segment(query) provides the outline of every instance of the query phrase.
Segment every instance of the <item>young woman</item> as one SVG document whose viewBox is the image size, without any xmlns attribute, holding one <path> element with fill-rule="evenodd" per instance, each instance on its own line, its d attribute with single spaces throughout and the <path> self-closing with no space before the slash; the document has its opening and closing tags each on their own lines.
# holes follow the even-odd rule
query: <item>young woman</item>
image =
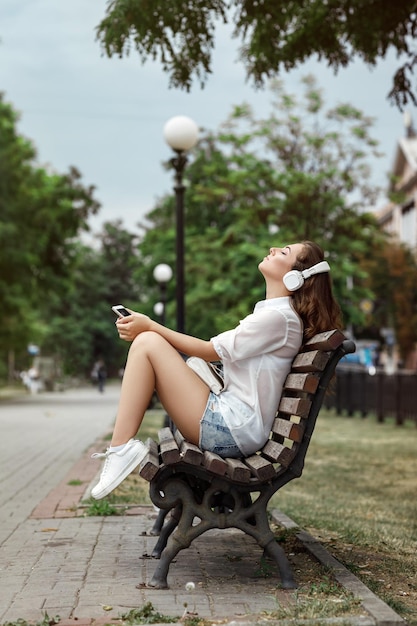
<svg viewBox="0 0 417 626">
<path fill-rule="evenodd" d="M 177 428 L 188 441 L 224 457 L 243 457 L 254 453 L 261 448 L 268 438 L 284 382 L 294 357 L 304 341 L 319 332 L 341 327 L 340 309 L 333 297 L 328 265 L 318 244 L 307 241 L 273 249 L 258 265 L 266 283 L 266 299 L 257 303 L 253 311 L 234 328 L 206 341 L 170 330 L 142 314 L 134 312 L 116 322 L 120 339 L 132 341 L 123 378 L 119 406 L 111 444 L 105 453 L 93 455 L 106 458 L 98 485 L 92 489 L 92 496 L 97 499 L 103 498 L 120 484 L 142 461 L 148 450 L 140 440 L 134 439 L 155 388 L 162 404 Z M 224 390 L 217 396 L 185 362 L 181 354 L 198 356 L 207 361 L 223 361 Z"/>
</svg>

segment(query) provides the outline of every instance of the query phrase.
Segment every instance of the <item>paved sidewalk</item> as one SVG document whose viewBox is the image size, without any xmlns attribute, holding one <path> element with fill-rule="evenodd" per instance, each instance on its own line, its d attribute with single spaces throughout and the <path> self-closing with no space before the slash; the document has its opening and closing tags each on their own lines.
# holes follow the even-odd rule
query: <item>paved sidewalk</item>
<svg viewBox="0 0 417 626">
<path fill-rule="evenodd" d="M 61 626 L 86 626 L 115 622 L 122 614 L 151 602 L 155 610 L 167 615 L 181 617 L 185 610 L 212 621 L 258 623 L 266 618 L 264 613 L 297 601 L 297 592 L 277 589 L 280 580 L 275 574 L 269 578 L 257 577 L 261 550 L 252 539 L 235 530 L 209 531 L 193 543 L 189 549 L 180 552 L 172 565 L 168 578 L 169 590 L 156 590 L 145 586 L 153 574 L 156 562 L 148 557 L 157 539 L 147 534 L 156 516 L 152 506 L 137 507 L 127 515 L 111 517 L 81 517 L 83 510 L 80 504 L 88 485 L 95 480 L 99 467 L 90 457 L 93 446 L 81 453 L 65 475 L 56 475 L 56 482 L 30 510 L 26 518 L 8 522 L 8 534 L 0 548 L 0 624 L 21 619 L 36 621 L 42 619 L 46 613 L 51 617 L 59 615 Z M 401 626 L 404 621 L 327 553 L 315 539 L 300 529 L 299 535 L 308 551 L 333 571 L 339 582 L 363 600 L 364 610 L 352 619 L 344 619 L 343 623 L 358 626 Z M 295 524 L 276 510 L 274 514 L 278 521 L 289 528 Z M 195 583 L 195 590 L 186 591 L 187 582 Z"/>
</svg>

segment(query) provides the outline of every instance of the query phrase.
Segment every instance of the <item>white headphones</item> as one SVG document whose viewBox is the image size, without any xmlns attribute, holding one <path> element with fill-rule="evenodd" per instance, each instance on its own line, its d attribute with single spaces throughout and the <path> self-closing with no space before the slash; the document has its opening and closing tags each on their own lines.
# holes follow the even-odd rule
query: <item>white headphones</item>
<svg viewBox="0 0 417 626">
<path fill-rule="evenodd" d="M 306 279 L 316 274 L 328 272 L 330 271 L 330 267 L 327 261 L 322 261 L 311 267 L 307 269 L 300 271 L 296 270 L 292 270 L 284 275 L 283 280 L 285 287 L 290 291 L 295 291 L 302 287 Z"/>
</svg>

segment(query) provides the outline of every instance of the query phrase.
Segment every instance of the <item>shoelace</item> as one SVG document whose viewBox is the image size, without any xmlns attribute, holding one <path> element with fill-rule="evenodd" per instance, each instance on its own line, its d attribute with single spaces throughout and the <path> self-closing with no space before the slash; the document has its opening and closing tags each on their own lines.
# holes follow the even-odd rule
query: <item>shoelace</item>
<svg viewBox="0 0 417 626">
<path fill-rule="evenodd" d="M 103 468 L 101 472 L 101 478 L 104 477 L 107 472 L 109 465 L 109 457 L 112 453 L 108 448 L 105 452 L 101 453 L 93 453 L 90 458 L 106 458 Z"/>
<path fill-rule="evenodd" d="M 108 457 L 111 453 L 109 449 L 108 448 L 105 452 L 99 453 L 97 452 L 92 454 L 91 457 L 92 458 L 103 458 Z"/>
</svg>

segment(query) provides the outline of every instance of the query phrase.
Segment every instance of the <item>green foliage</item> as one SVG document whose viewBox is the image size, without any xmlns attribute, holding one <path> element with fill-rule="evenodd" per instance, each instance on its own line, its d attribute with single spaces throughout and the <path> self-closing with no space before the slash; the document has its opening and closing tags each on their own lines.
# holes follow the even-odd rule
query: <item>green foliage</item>
<svg viewBox="0 0 417 626">
<path fill-rule="evenodd" d="M 120 614 L 124 624 L 132 625 L 137 624 L 150 624 L 169 623 L 178 622 L 179 618 L 178 616 L 170 616 L 164 615 L 157 611 L 156 611 L 151 602 L 147 602 L 140 608 L 130 610 L 126 613 Z"/>
<path fill-rule="evenodd" d="M 202 618 L 198 615 L 192 615 L 186 614 L 184 615 L 186 616 L 181 618 L 181 622 L 186 626 L 212 626 L 213 622 L 208 619 L 204 619 Z"/>
<path fill-rule="evenodd" d="M 170 76 L 170 85 L 190 90 L 195 77 L 203 85 L 211 72 L 212 51 L 215 45 L 215 27 L 221 22 L 233 24 L 233 37 L 240 41 L 240 58 L 246 69 L 247 74 L 257 86 L 313 57 L 323 60 L 336 71 L 358 57 L 373 66 L 391 50 L 405 58 L 394 75 L 392 88 L 389 96 L 400 108 L 410 101 L 416 105 L 417 99 L 412 90 L 411 78 L 417 59 L 412 43 L 417 31 L 415 4 L 413 0 L 391 3 L 381 0 L 370 2 L 351 0 L 348 4 L 343 0 L 300 2 L 289 2 L 285 0 L 266 0 L 262 2 L 246 2 L 242 0 L 196 0 L 191 3 L 157 0 L 150 4 L 144 0 L 110 0 L 107 6 L 106 15 L 97 27 L 97 36 L 107 56 L 129 54 L 133 46 L 144 63 L 147 59 L 159 60 L 164 71 Z M 314 98 L 310 103 L 314 109 Z"/>
<path fill-rule="evenodd" d="M 255 577 L 264 578 L 269 578 L 274 575 L 275 572 L 273 567 L 269 561 L 264 557 L 262 555 L 260 562 L 259 568 L 254 573 Z"/>
<path fill-rule="evenodd" d="M 31 366 L 26 350 L 29 343 L 39 344 L 42 355 L 53 355 L 62 366 L 64 374 L 81 376 L 89 374 L 93 361 L 100 356 L 105 359 L 110 375 L 115 375 L 124 363 L 128 346 L 119 340 L 114 327 L 115 316 L 111 311 L 111 306 L 120 302 L 133 307 L 138 306 L 143 292 L 140 276 L 134 275 L 137 270 L 136 237 L 121 227 L 120 221 L 104 225 L 98 243 L 87 245 L 80 242 L 81 233 L 88 230 L 88 218 L 99 210 L 99 206 L 93 195 L 94 188 L 82 185 L 80 173 L 73 167 L 65 174 L 59 174 L 43 168 L 36 163 L 36 152 L 31 142 L 19 135 L 16 128 L 18 117 L 12 106 L 0 98 L 0 298 L 5 312 L 0 330 L 1 376 L 6 368 L 7 355 L 14 354 L 14 366 L 18 371 Z"/>
<path fill-rule="evenodd" d="M 390 241 L 388 246 L 375 246 L 372 256 L 368 256 L 363 263 L 363 267 L 368 276 L 368 282 L 372 287 L 374 294 L 372 305 L 372 310 L 365 321 L 365 331 L 369 337 L 375 329 L 386 328 L 394 328 L 396 340 L 401 358 L 406 361 L 417 340 L 417 261 L 415 255 L 405 246 L 394 241 Z"/>
<path fill-rule="evenodd" d="M 58 356 L 65 365 L 66 373 L 88 375 L 93 362 L 99 357 L 104 358 L 109 375 L 115 376 L 125 362 L 128 344 L 120 341 L 114 326 L 115 316 L 111 309 L 111 305 L 120 303 L 137 308 L 142 290 L 139 276 L 133 277 L 137 268 L 136 237 L 123 229 L 120 222 L 106 223 L 99 238 L 99 246 L 90 247 L 79 243 L 75 249 L 72 277 L 65 301 L 52 297 L 48 303 L 49 321 L 43 344 L 43 349 Z"/>
<path fill-rule="evenodd" d="M 88 506 L 85 511 L 85 516 L 107 516 L 122 515 L 124 511 L 113 504 L 111 496 L 100 500 L 94 500 L 92 497 L 82 503 Z"/>
<path fill-rule="evenodd" d="M 186 331 L 206 339 L 236 324 L 264 294 L 264 284 L 256 266 L 271 247 L 311 238 L 323 246 L 332 269 L 335 294 L 343 309 L 346 326 L 351 325 L 365 333 L 375 325 L 394 325 L 403 351 L 415 341 L 417 331 L 415 281 L 415 268 L 409 255 L 392 257 L 373 215 L 363 209 L 373 203 L 376 190 L 369 185 L 368 155 L 378 156 L 377 143 L 371 135 L 372 120 L 348 103 L 326 110 L 323 95 L 312 77 L 304 78 L 304 96 L 298 100 L 277 81 L 272 84 L 271 114 L 260 121 L 245 103 L 236 106 L 218 130 L 204 134 L 186 170 L 185 216 L 186 298 Z M 171 195 L 161 198 L 146 218 L 141 239 L 124 230 L 119 221 L 105 224 L 96 241 L 81 244 L 80 235 L 87 227 L 87 217 L 99 209 L 91 188 L 83 188 L 80 174 L 73 168 L 66 176 L 48 172 L 36 165 L 34 146 L 16 132 L 17 113 L 0 98 L 0 294 L 6 314 L 0 329 L 0 377 L 5 373 L 8 353 L 15 352 L 15 368 L 28 368 L 27 343 L 39 343 L 43 356 L 54 355 L 67 375 L 88 376 L 95 359 L 104 358 L 109 376 L 115 376 L 124 364 L 129 345 L 117 337 L 111 305 L 121 303 L 154 317 L 153 306 L 162 296 L 152 273 L 157 263 L 167 263 L 175 269 L 175 198 Z M 175 327 L 175 278 L 167 286 L 166 325 Z M 376 301 L 373 319 L 360 308 L 364 300 Z M 370 259 L 369 250 L 375 251 L 375 263 Z M 401 281 L 401 293 L 394 287 Z"/>
<path fill-rule="evenodd" d="M 58 616 L 50 617 L 47 612 L 45 612 L 43 618 L 35 623 L 33 622 L 29 622 L 21 618 L 18 619 L 12 622 L 8 621 L 3 623 L 2 626 L 54 626 L 59 624 L 61 618 Z"/>
<path fill-rule="evenodd" d="M 0 94 L 0 299 L 5 312 L 0 330 L 0 351 L 12 350 L 23 352 L 29 341 L 41 340 L 43 329 L 37 313 L 42 304 L 48 303 L 51 297 L 55 299 L 65 299 L 74 259 L 74 240 L 87 226 L 87 218 L 97 211 L 99 206 L 93 197 L 93 187 L 86 188 L 81 183 L 81 176 L 75 168 L 71 168 L 67 174 L 54 173 L 39 166 L 35 163 L 36 153 L 30 141 L 19 135 L 16 128 L 18 115 Z"/>
<path fill-rule="evenodd" d="M 295 604 L 290 606 L 280 604 L 276 610 L 268 613 L 269 619 L 288 621 L 292 620 L 296 622 L 313 620 L 319 626 L 327 624 L 333 618 L 338 618 L 343 622 L 343 616 L 346 620 L 346 624 L 351 621 L 351 614 L 360 613 L 361 603 L 360 599 L 354 597 L 352 593 L 333 583 L 325 583 L 322 585 L 312 585 L 310 590 L 306 593 L 300 592 L 296 594 L 296 600 Z"/>
<path fill-rule="evenodd" d="M 369 133 L 373 121 L 348 104 L 326 111 L 320 90 L 310 76 L 305 81 L 305 97 L 300 103 L 278 82 L 274 83 L 270 117 L 257 121 L 248 105 L 236 106 L 218 132 L 204 136 L 195 151 L 194 159 L 186 171 L 188 185 L 185 198 L 186 226 L 186 332 L 207 338 L 237 323 L 264 294 L 264 285 L 256 267 L 271 246 L 311 239 L 322 245 L 332 268 L 336 294 L 343 308 L 346 323 L 361 323 L 365 319 L 358 305 L 364 297 L 372 297 L 359 262 L 367 255 L 370 248 L 383 238 L 373 215 L 362 210 L 374 199 L 376 190 L 369 185 L 367 155 L 378 155 L 375 141 Z M 151 285 L 151 269 L 159 262 L 174 263 L 175 226 L 172 198 L 163 198 L 147 217 L 150 226 L 140 244 L 141 270 Z M 173 285 L 168 285 L 168 325 L 173 323 Z"/>
</svg>

